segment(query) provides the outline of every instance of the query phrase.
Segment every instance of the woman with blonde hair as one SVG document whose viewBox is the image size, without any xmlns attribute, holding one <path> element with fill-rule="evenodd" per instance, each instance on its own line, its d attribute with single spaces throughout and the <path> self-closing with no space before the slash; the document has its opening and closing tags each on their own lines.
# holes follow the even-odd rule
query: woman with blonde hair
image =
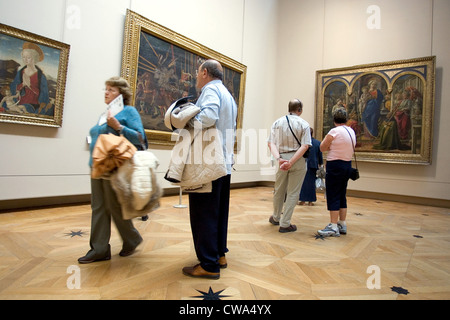
<svg viewBox="0 0 450 320">
<path fill-rule="evenodd" d="M 135 229 L 131 220 L 124 220 L 122 216 L 122 210 L 115 192 L 112 187 L 110 179 L 97 179 L 91 178 L 91 204 L 92 212 L 90 242 L 90 249 L 85 256 L 78 259 L 78 262 L 82 264 L 91 263 L 96 261 L 109 260 L 111 257 L 111 251 L 109 243 L 111 232 L 111 216 L 123 241 L 123 245 L 119 255 L 124 257 L 133 254 L 137 246 L 142 242 L 142 238 L 138 231 Z M 97 138 L 101 134 L 107 134 L 122 135 L 140 150 L 146 149 L 148 145 L 141 119 L 139 114 L 135 108 L 129 105 L 131 102 L 132 92 L 129 84 L 125 79 L 118 77 L 112 77 L 105 82 L 106 86 L 104 100 L 106 104 L 110 104 L 114 100 L 120 95 L 122 95 L 124 106 L 123 110 L 113 116 L 110 112 L 107 116 L 106 121 L 99 121 L 90 131 L 91 140 L 89 165 L 92 167 L 93 160 L 92 155 Z"/>
<path fill-rule="evenodd" d="M 24 66 L 20 68 L 10 86 L 12 96 L 17 97 L 17 103 L 24 106 L 29 113 L 39 113 L 50 103 L 48 84 L 47 79 L 42 69 L 37 66 L 37 63 L 43 61 L 45 56 L 41 48 L 36 44 L 28 42 L 24 42 L 21 54 Z"/>
</svg>

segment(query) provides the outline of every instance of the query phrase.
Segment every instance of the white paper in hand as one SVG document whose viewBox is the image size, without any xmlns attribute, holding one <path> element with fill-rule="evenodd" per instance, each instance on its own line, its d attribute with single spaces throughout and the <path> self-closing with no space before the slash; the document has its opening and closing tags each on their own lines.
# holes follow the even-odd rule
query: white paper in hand
<svg viewBox="0 0 450 320">
<path fill-rule="evenodd" d="M 120 95 L 112 101 L 108 106 L 106 110 L 100 117 L 98 123 L 98 125 L 102 125 L 107 122 L 108 112 L 110 112 L 111 116 L 114 116 L 123 110 L 124 106 L 123 99 L 122 95 Z"/>
</svg>

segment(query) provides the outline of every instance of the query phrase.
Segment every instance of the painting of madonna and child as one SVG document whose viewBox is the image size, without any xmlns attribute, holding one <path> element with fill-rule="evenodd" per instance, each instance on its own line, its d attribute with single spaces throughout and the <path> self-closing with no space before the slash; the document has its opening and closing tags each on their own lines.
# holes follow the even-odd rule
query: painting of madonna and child
<svg viewBox="0 0 450 320">
<path fill-rule="evenodd" d="M 65 76 L 66 65 L 64 65 L 63 80 L 60 71 L 63 52 L 60 47 L 52 47 L 53 41 L 42 37 L 43 41 L 40 41 L 41 37 L 0 24 L 0 121 L 42 125 L 61 126 L 62 108 L 62 99 L 64 90 Z M 68 52 L 68 45 L 62 44 L 64 49 Z"/>
<path fill-rule="evenodd" d="M 432 96 L 431 84 L 427 81 L 427 77 L 434 81 L 434 72 L 430 77 L 426 66 L 397 68 L 390 66 L 377 70 L 346 72 L 322 77 L 322 95 L 319 99 L 321 103 L 319 113 L 323 115 L 320 132 L 323 138 L 334 126 L 332 114 L 338 107 L 346 110 L 348 117 L 347 125 L 354 129 L 357 137 L 356 151 L 368 156 L 374 160 L 382 160 L 389 154 L 388 160 L 415 160 L 407 157 L 417 155 L 416 160 L 422 155 L 430 156 L 427 152 L 431 147 L 430 129 L 432 125 L 433 103 L 428 96 Z M 420 159 L 426 162 L 431 159 Z"/>
</svg>

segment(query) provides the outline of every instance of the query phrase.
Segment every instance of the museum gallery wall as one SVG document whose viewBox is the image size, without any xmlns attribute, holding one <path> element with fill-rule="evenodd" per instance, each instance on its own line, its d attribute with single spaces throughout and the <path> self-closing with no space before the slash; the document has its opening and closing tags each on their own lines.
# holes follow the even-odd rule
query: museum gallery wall
<svg viewBox="0 0 450 320">
<path fill-rule="evenodd" d="M 288 102 L 292 97 L 300 98 L 306 106 L 303 117 L 313 126 L 317 126 L 317 72 L 415 59 L 425 57 L 434 57 L 435 77 L 435 105 L 424 104 L 425 110 L 435 112 L 427 115 L 432 132 L 422 131 L 424 123 L 420 124 L 420 144 L 415 139 L 412 144 L 405 134 L 414 137 L 414 123 L 403 132 L 398 131 L 400 144 L 398 149 L 377 151 L 376 160 L 384 160 L 387 154 L 408 152 L 419 155 L 420 159 L 406 159 L 409 165 L 395 164 L 393 160 L 364 162 L 360 164 L 361 179 L 349 186 L 350 190 L 450 200 L 447 190 L 450 180 L 446 165 L 450 157 L 449 145 L 443 142 L 450 129 L 445 125 L 450 119 L 450 110 L 440 107 L 450 102 L 449 92 L 442 89 L 449 85 L 449 78 L 445 71 L 450 65 L 448 55 L 449 41 L 446 33 L 450 25 L 447 19 L 450 9 L 446 0 L 424 1 L 361 1 L 357 3 L 350 1 L 287 1 L 235 1 L 224 7 L 220 1 L 211 1 L 208 8 L 196 6 L 195 2 L 173 1 L 169 3 L 138 1 L 116 1 L 105 6 L 102 1 L 48 1 L 38 3 L 20 0 L 13 6 L 0 3 L 0 16 L 3 24 L 36 36 L 35 43 L 41 37 L 55 42 L 39 44 L 45 56 L 47 48 L 55 48 L 56 52 L 46 55 L 57 71 L 43 68 L 44 73 L 65 71 L 65 83 L 51 85 L 48 103 L 36 114 L 20 117 L 20 121 L 0 122 L 0 138 L 7 151 L 0 161 L 0 185 L 9 187 L 2 190 L 0 200 L 64 197 L 90 194 L 86 135 L 104 108 L 103 97 L 104 81 L 111 76 L 121 74 L 127 9 L 227 57 L 246 68 L 241 127 L 245 138 L 250 129 L 264 132 L 277 117 L 285 114 Z M 393 89 L 389 97 L 392 105 L 400 88 L 412 88 L 409 94 L 426 93 L 429 79 L 419 74 L 410 79 L 400 77 L 396 82 L 373 74 L 373 80 L 378 80 L 379 89 Z M 237 165 L 232 179 L 233 183 L 273 181 L 273 171 L 269 162 L 263 165 L 243 161 Z M 346 85 L 346 94 L 353 93 L 360 100 L 363 87 L 371 82 L 368 76 L 359 78 L 358 88 Z M 170 145 L 152 147 L 162 163 L 167 163 L 170 157 Z M 183 19 L 186 15 L 194 17 L 203 16 L 205 20 L 187 24 Z M 52 126 L 36 124 L 34 120 L 55 121 Z M 51 110 L 52 106 L 62 111 L 61 122 Z M 35 14 L 48 17 L 44 23 L 35 19 Z M 370 138 L 367 125 L 361 127 L 366 138 Z M 216 10 L 223 12 L 219 17 L 209 14 Z M 56 63 L 56 54 L 67 58 Z M 262 134 L 257 140 L 262 146 L 265 142 Z M 181 9 L 174 12 L 172 7 L 175 3 Z M 322 121 L 321 136 L 327 123 Z M 162 176 L 165 168 L 161 167 L 158 175 Z M 230 17 L 234 17 L 236 22 L 228 23 Z M 242 69 L 234 68 L 240 74 L 244 73 Z M 384 120 L 389 119 L 384 108 Z M 429 154 L 423 155 L 423 150 L 430 150 Z M 381 141 L 372 141 L 372 147 Z M 21 8 L 22 15 L 15 14 Z M 3 111 L 3 117 L 11 115 Z M 386 98 L 383 107 L 387 109 Z"/>
</svg>

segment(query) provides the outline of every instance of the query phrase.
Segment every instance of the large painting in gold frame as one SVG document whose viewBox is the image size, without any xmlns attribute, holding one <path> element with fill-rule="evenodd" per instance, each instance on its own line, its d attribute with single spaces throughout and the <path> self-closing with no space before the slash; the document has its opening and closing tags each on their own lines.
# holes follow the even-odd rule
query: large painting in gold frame
<svg viewBox="0 0 450 320">
<path fill-rule="evenodd" d="M 195 88 L 196 78 L 196 72 L 200 64 L 207 59 L 215 59 L 221 63 L 224 69 L 224 84 L 235 98 L 238 107 L 237 124 L 238 129 L 242 128 L 246 74 L 246 66 L 230 58 L 204 46 L 186 37 L 160 25 L 130 10 L 127 10 L 125 26 L 121 76 L 128 80 L 133 90 L 133 103 L 141 115 L 144 126 L 150 144 L 163 145 L 171 145 L 175 143 L 172 132 L 164 126 L 164 115 L 169 106 L 176 100 L 184 96 L 191 96 L 195 98 L 198 94 Z"/>
<path fill-rule="evenodd" d="M 410 164 L 430 165 L 432 160 L 433 125 L 435 81 L 435 56 L 421 58 L 364 65 L 336 69 L 322 70 L 316 72 L 316 108 L 315 135 L 318 140 L 322 140 L 333 126 L 332 111 L 337 108 L 345 108 L 349 116 L 348 125 L 354 129 L 357 135 L 356 153 L 358 161 Z"/>
</svg>

